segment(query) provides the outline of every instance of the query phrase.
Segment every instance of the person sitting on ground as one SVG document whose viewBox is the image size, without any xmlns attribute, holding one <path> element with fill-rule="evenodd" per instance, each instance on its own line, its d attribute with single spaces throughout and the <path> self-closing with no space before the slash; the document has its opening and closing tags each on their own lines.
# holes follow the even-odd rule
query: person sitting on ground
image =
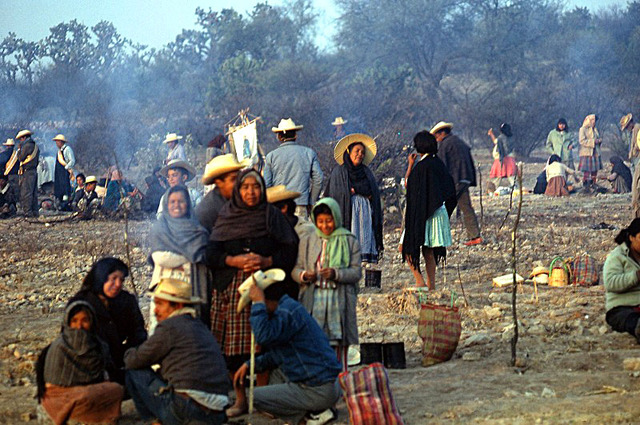
<svg viewBox="0 0 640 425">
<path fill-rule="evenodd" d="M 611 182 L 613 193 L 627 193 L 631 192 L 632 180 L 631 170 L 624 163 L 624 162 L 620 156 L 615 155 L 610 158 L 610 162 L 612 166 L 611 174 L 606 178 Z"/>
<path fill-rule="evenodd" d="M 278 282 L 270 285 L 263 292 L 255 283 L 250 286 L 249 295 L 253 303 L 251 307 L 251 327 L 257 341 L 266 351 L 255 359 L 255 369 L 257 373 L 279 369 L 286 379 L 283 383 L 254 388 L 254 405 L 257 410 L 273 415 L 290 424 L 298 424 L 308 414 L 310 423 L 323 424 L 337 417 L 331 409 L 338 400 L 341 392 L 337 378 L 341 368 L 325 334 L 301 304 L 287 296 L 284 283 Z M 234 375 L 234 385 L 244 390 L 244 381 L 249 369 L 249 362 L 245 362 Z"/>
<path fill-rule="evenodd" d="M 603 269 L 603 278 L 605 293 L 606 322 L 617 332 L 627 332 L 636 338 L 640 344 L 640 218 L 635 218 L 628 227 L 621 230 L 614 240 L 618 245 L 606 258 Z"/>
<path fill-rule="evenodd" d="M 89 176 L 83 186 L 83 189 L 76 191 L 71 205 L 73 210 L 80 213 L 81 218 L 86 219 L 90 219 L 95 211 L 99 209 L 100 203 L 96 191 L 97 180 L 95 176 Z"/>
<path fill-rule="evenodd" d="M 116 168 L 111 171 L 111 178 L 108 183 L 102 207 L 102 210 L 113 214 L 119 211 L 126 202 L 127 204 L 127 208 L 131 207 L 132 200 L 140 198 L 140 191 L 124 179 L 120 170 Z"/>
<path fill-rule="evenodd" d="M 171 161 L 160 170 L 160 174 L 166 177 L 170 188 L 179 185 L 185 185 L 195 177 L 196 173 L 195 168 L 185 161 L 180 159 L 176 159 Z M 190 197 L 191 203 L 193 207 L 197 206 L 201 199 L 201 195 L 195 188 L 188 188 L 188 192 Z M 165 192 L 160 201 L 156 215 L 156 219 L 160 217 L 165 203 L 165 199 L 168 192 Z"/>
<path fill-rule="evenodd" d="M 90 304 L 84 301 L 74 301 L 66 307 L 60 336 L 43 350 L 36 364 L 37 396 L 38 402 L 56 425 L 66 424 L 70 420 L 92 423 L 115 423 L 121 413 L 121 404 L 124 394 L 124 388 L 117 383 L 109 381 L 108 371 L 111 360 L 108 348 L 96 333 L 96 315 Z"/>
<path fill-rule="evenodd" d="M 570 174 L 575 176 L 576 172 L 561 162 L 560 156 L 554 154 L 549 157 L 548 163 L 545 169 L 547 184 L 545 191 L 545 195 L 550 196 L 569 196 L 569 189 L 566 182 L 567 174 Z"/>
<path fill-rule="evenodd" d="M 128 267 L 118 258 L 106 257 L 96 261 L 83 281 L 80 291 L 71 298 L 69 304 L 80 300 L 88 302 L 93 308 L 96 314 L 96 331 L 99 337 L 107 343 L 116 369 L 112 378 L 119 383 L 124 383 L 124 374 L 122 369 L 124 365 L 123 357 L 126 349 L 137 346 L 143 342 L 147 337 L 142 314 L 135 296 L 123 289 L 124 280 L 128 274 Z"/>
<path fill-rule="evenodd" d="M 154 311 L 158 324 L 154 333 L 149 339 L 138 347 L 130 349 L 125 353 L 126 387 L 134 402 L 136 409 L 143 420 L 157 419 L 163 424 L 184 424 L 188 423 L 211 424 L 223 424 L 226 420 L 224 409 L 228 402 L 228 393 L 230 385 L 220 347 L 211 333 L 196 317 L 195 305 L 200 301 L 191 295 L 191 286 L 188 282 L 172 279 L 164 279 L 157 286 L 152 295 L 155 301 Z M 150 367 L 160 363 L 160 373 L 154 372 Z"/>
<path fill-rule="evenodd" d="M 82 173 L 80 173 L 76 175 L 76 180 L 75 178 L 76 183 L 76 187 L 75 188 L 74 193 L 84 189 L 85 182 L 86 180 L 86 176 Z"/>
<path fill-rule="evenodd" d="M 172 276 L 176 273 L 183 274 L 192 286 L 192 295 L 203 300 L 198 311 L 198 316 L 209 329 L 211 322 L 210 312 L 211 308 L 211 280 L 208 268 L 204 263 L 209 234 L 199 223 L 195 217 L 187 189 L 181 185 L 170 187 L 159 219 L 153 224 L 149 236 L 149 243 L 151 251 L 150 262 L 155 266 L 151 282 L 151 290 L 160 281 L 163 276 Z M 151 316 L 150 321 L 150 334 L 155 327 L 155 322 Z M 151 304 L 150 311 L 154 310 Z"/>
<path fill-rule="evenodd" d="M 358 345 L 358 332 L 356 312 L 358 284 L 362 274 L 360 246 L 354 235 L 342 226 L 342 220 L 338 203 L 332 198 L 323 198 L 317 202 L 312 211 L 312 218 L 317 230 L 302 239 L 299 246 L 297 264 L 292 273 L 292 277 L 302 286 L 300 300 L 306 309 L 318 323 L 327 336 L 345 370 L 347 369 L 347 354 L 349 345 Z"/>
<path fill-rule="evenodd" d="M 15 215 L 17 211 L 16 202 L 15 196 L 8 178 L 5 174 L 0 173 L 0 219 L 6 219 L 11 217 Z"/>
<path fill-rule="evenodd" d="M 161 199 L 163 195 L 166 190 L 166 188 L 162 186 L 162 183 L 157 174 L 155 172 L 145 178 L 145 183 L 147 187 L 144 196 L 142 200 L 141 207 L 142 211 L 148 213 L 155 213 L 158 209 Z"/>
</svg>

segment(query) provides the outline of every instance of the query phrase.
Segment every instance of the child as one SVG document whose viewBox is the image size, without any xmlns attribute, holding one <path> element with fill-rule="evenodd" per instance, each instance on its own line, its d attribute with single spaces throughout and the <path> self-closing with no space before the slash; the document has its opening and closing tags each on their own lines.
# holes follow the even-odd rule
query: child
<svg viewBox="0 0 640 425">
<path fill-rule="evenodd" d="M 545 169 L 547 184 L 545 195 L 550 196 L 569 196 L 569 191 L 566 181 L 567 174 L 575 175 L 575 171 L 563 164 L 559 156 L 554 154 L 549 157 L 548 163 Z"/>
<path fill-rule="evenodd" d="M 339 359 L 342 363 L 343 370 L 347 370 L 347 358 L 348 346 L 358 344 L 358 334 L 356 314 L 357 294 L 357 285 L 362 275 L 360 246 L 352 233 L 342 227 L 342 219 L 337 202 L 331 198 L 323 198 L 317 202 L 312 211 L 312 220 L 316 227 L 316 231 L 310 233 L 300 241 L 297 264 L 292 273 L 293 278 L 301 285 L 300 301 L 326 334 L 331 344 L 336 350 Z"/>
<path fill-rule="evenodd" d="M 95 314 L 90 304 L 84 301 L 77 301 L 69 304 L 66 309 L 60 336 L 44 349 L 38 360 L 36 367 L 38 390 L 38 401 L 55 424 L 65 424 L 71 419 L 82 422 L 93 423 L 115 423 L 121 412 L 121 402 L 125 392 L 121 385 L 108 381 L 107 367 L 112 364 L 107 346 L 97 335 L 95 329 Z"/>
</svg>

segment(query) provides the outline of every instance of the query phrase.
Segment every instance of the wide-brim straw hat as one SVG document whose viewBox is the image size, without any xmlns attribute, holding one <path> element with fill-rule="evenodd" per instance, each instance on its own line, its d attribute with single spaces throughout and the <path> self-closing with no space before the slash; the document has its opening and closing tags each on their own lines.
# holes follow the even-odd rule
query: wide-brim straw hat
<svg viewBox="0 0 640 425">
<path fill-rule="evenodd" d="M 272 127 L 272 132 L 276 133 L 281 132 L 297 130 L 303 129 L 303 125 L 296 125 L 294 121 L 290 118 L 286 118 L 288 119 L 281 119 L 281 120 L 277 127 Z"/>
<path fill-rule="evenodd" d="M 22 137 L 24 137 L 32 135 L 32 132 L 29 130 L 26 129 L 24 130 L 19 131 L 15 138 L 18 139 L 19 139 Z"/>
<path fill-rule="evenodd" d="M 211 185 L 215 179 L 227 173 L 234 171 L 238 171 L 248 166 L 247 162 L 238 162 L 234 154 L 225 154 L 224 155 L 220 155 L 210 160 L 206 165 L 202 179 L 204 185 Z"/>
<path fill-rule="evenodd" d="M 544 274 L 548 275 L 549 274 L 549 270 L 548 267 L 540 266 L 538 266 L 534 268 L 529 277 L 530 278 L 531 278 Z"/>
<path fill-rule="evenodd" d="M 172 278 L 162 278 L 153 291 L 148 293 L 153 297 L 168 301 L 186 304 L 193 304 L 200 303 L 201 299 L 198 297 L 194 297 L 191 295 L 192 289 L 189 283 L 184 281 Z"/>
<path fill-rule="evenodd" d="M 339 140 L 334 149 L 334 158 L 339 165 L 342 165 L 344 161 L 343 158 L 344 153 L 348 148 L 351 145 L 359 142 L 363 144 L 365 148 L 365 153 L 363 161 L 363 165 L 369 165 L 375 157 L 377 153 L 377 145 L 374 139 L 365 134 L 355 133 L 346 136 Z"/>
<path fill-rule="evenodd" d="M 97 183 L 97 179 L 96 176 L 92 175 L 91 175 L 87 177 L 85 181 L 85 185 L 91 183 Z"/>
<path fill-rule="evenodd" d="M 58 134 L 51 140 L 56 141 L 60 141 L 64 143 L 67 143 L 67 141 L 64 135 L 62 134 Z"/>
<path fill-rule="evenodd" d="M 343 119 L 341 116 L 340 117 L 336 117 L 334 121 L 332 123 L 333 126 L 343 125 L 347 123 L 348 121 Z"/>
<path fill-rule="evenodd" d="M 15 142 L 14 139 L 9 138 L 2 144 L 5 146 L 15 146 Z"/>
<path fill-rule="evenodd" d="M 249 289 L 254 281 L 258 287 L 264 291 L 269 286 L 274 283 L 285 280 L 286 274 L 282 269 L 273 268 L 266 271 L 256 271 L 238 287 L 238 291 L 240 294 L 240 299 L 238 303 L 237 310 L 238 313 L 242 311 L 250 302 Z"/>
<path fill-rule="evenodd" d="M 453 125 L 452 123 L 444 122 L 445 121 L 441 121 L 434 125 L 429 132 L 433 135 L 438 132 L 445 129 L 452 129 Z"/>
<path fill-rule="evenodd" d="M 169 169 L 176 168 L 180 168 L 184 169 L 187 173 L 187 177 L 186 182 L 190 181 L 195 177 L 196 173 L 195 168 L 188 163 L 180 159 L 172 160 L 160 170 L 161 175 L 167 177 Z"/>
<path fill-rule="evenodd" d="M 177 141 L 182 139 L 182 136 L 179 136 L 175 133 L 171 133 L 167 134 L 164 141 L 162 142 L 165 144 L 167 144 L 171 142 Z"/>
<path fill-rule="evenodd" d="M 621 118 L 620 121 L 620 126 L 621 130 L 625 130 L 633 118 L 632 114 L 630 113 Z"/>
<path fill-rule="evenodd" d="M 292 191 L 287 189 L 285 185 L 278 185 L 271 187 L 267 188 L 266 192 L 267 202 L 270 203 L 274 203 L 286 200 L 297 199 L 301 194 L 300 192 Z"/>
</svg>

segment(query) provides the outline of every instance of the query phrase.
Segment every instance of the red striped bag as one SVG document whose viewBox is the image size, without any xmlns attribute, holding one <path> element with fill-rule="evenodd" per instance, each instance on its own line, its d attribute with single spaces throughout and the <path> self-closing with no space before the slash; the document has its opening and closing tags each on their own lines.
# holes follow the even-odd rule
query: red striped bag
<svg viewBox="0 0 640 425">
<path fill-rule="evenodd" d="M 457 307 L 452 307 L 430 304 L 422 304 L 419 317 L 418 328 L 418 334 L 423 339 L 422 353 L 423 357 L 422 362 L 422 366 L 429 366 L 447 361 L 451 358 L 457 347 L 461 333 L 461 317 Z"/>
<path fill-rule="evenodd" d="M 387 372 L 381 363 L 374 363 L 353 372 L 342 372 L 339 376 L 339 381 L 342 388 L 349 413 L 350 424 L 357 425 L 404 425 L 403 421 L 395 404 L 389 385 Z"/>
</svg>

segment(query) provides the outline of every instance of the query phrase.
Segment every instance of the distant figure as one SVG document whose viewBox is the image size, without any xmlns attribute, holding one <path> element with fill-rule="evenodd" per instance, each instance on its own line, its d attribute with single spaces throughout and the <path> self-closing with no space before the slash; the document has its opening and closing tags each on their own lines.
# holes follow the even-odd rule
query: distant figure
<svg viewBox="0 0 640 425">
<path fill-rule="evenodd" d="M 615 155 L 610 158 L 610 162 L 612 166 L 611 174 L 607 178 L 611 184 L 614 193 L 627 193 L 631 191 L 632 179 L 631 170 L 624 163 L 624 162 L 620 156 Z"/>
<path fill-rule="evenodd" d="M 272 127 L 272 132 L 276 133 L 278 140 L 282 143 L 279 147 L 268 153 L 265 160 L 264 179 L 267 187 L 279 185 L 285 185 L 288 189 L 300 192 L 301 196 L 296 201 L 296 214 L 304 219 L 308 218 L 310 206 L 314 204 L 317 200 L 322 189 L 323 175 L 316 152 L 312 149 L 296 143 L 297 132 L 302 129 L 303 125 L 296 125 L 292 119 L 282 119 L 277 127 Z"/>
<path fill-rule="evenodd" d="M 111 178 L 107 186 L 102 209 L 107 212 L 115 213 L 121 210 L 123 203 L 139 196 L 139 190 L 124 179 L 119 169 L 114 169 L 111 173 Z"/>
<path fill-rule="evenodd" d="M 12 139 L 7 139 L 3 144 L 4 149 L 0 154 L 0 173 L 7 176 L 10 188 L 16 201 L 19 199 L 19 175 L 18 177 L 19 162 L 17 158 L 18 151 L 15 147 L 15 141 Z"/>
<path fill-rule="evenodd" d="M 545 171 L 547 183 L 545 191 L 545 195 L 550 196 L 569 196 L 569 191 L 567 185 L 567 174 L 575 175 L 575 171 L 563 164 L 559 155 L 553 154 L 549 159 Z"/>
<path fill-rule="evenodd" d="M 500 134 L 497 138 L 494 134 L 493 129 L 489 129 L 487 133 L 494 145 L 493 154 L 494 161 L 490 173 L 490 178 L 497 189 L 500 186 L 503 179 L 507 179 L 509 188 L 515 187 L 515 178 L 517 171 L 517 166 L 514 158 L 513 147 L 511 144 L 512 131 L 509 124 L 504 123 L 500 125 Z"/>
<path fill-rule="evenodd" d="M 152 174 L 145 178 L 145 183 L 147 187 L 144 196 L 142 200 L 141 207 L 142 211 L 149 213 L 156 213 L 165 190 L 156 174 Z"/>
<path fill-rule="evenodd" d="M 96 192 L 97 180 L 95 176 L 89 176 L 84 184 L 82 189 L 76 190 L 71 205 L 72 210 L 79 213 L 79 218 L 87 220 L 92 218 L 94 212 L 99 209 L 100 205 L 100 200 L 99 200 Z"/>
<path fill-rule="evenodd" d="M 631 161 L 632 169 L 635 170 L 640 159 L 640 141 L 637 134 L 640 132 L 640 124 L 636 123 L 631 112 L 620 119 L 620 128 L 623 135 L 628 135 L 628 140 L 629 150 L 628 159 Z"/>
<path fill-rule="evenodd" d="M 570 137 L 568 133 L 567 121 L 563 118 L 560 118 L 557 123 L 556 128 L 549 132 L 546 143 L 546 147 L 550 154 L 554 154 L 558 156 L 563 164 L 572 169 L 574 168 L 572 154 L 572 150 L 574 146 L 574 142 Z"/>
<path fill-rule="evenodd" d="M 37 191 L 38 187 L 37 180 L 37 166 L 39 162 L 39 149 L 37 145 L 31 137 L 32 134 L 30 130 L 22 130 L 17 134 L 16 138 L 19 142 L 17 159 L 20 165 L 18 170 L 20 191 L 20 202 L 24 215 L 28 217 L 37 217 L 39 208 L 37 196 Z"/>
<path fill-rule="evenodd" d="M 74 178 L 73 168 L 76 162 L 74 153 L 72 148 L 68 146 L 66 138 L 63 134 L 59 134 L 53 138 L 58 149 L 55 167 L 54 190 L 54 195 L 58 202 L 58 206 L 60 210 L 68 210 L 71 202 L 71 197 L 72 193 L 71 182 Z"/>
<path fill-rule="evenodd" d="M 598 171 L 602 168 L 602 164 L 600 148 L 602 140 L 596 127 L 597 115 L 591 114 L 585 118 L 582 126 L 579 131 L 579 142 L 580 146 L 579 153 L 580 159 L 579 170 L 583 172 L 583 189 L 584 193 L 591 193 Z"/>
<path fill-rule="evenodd" d="M 16 203 L 16 199 L 13 191 L 9 182 L 7 176 L 0 173 L 0 219 L 4 219 L 9 218 L 15 215 L 17 210 Z"/>
<path fill-rule="evenodd" d="M 173 159 L 160 170 L 160 174 L 166 178 L 170 188 L 179 185 L 185 185 L 195 177 L 196 173 L 196 169 L 187 162 L 179 159 Z M 202 197 L 199 191 L 194 188 L 188 188 L 191 204 L 195 209 Z M 165 193 L 160 201 L 156 215 L 158 219 L 163 211 L 165 198 L 167 196 L 165 191 Z"/>
<path fill-rule="evenodd" d="M 78 173 L 76 176 L 75 180 L 76 184 L 74 192 L 84 189 L 84 185 L 86 181 L 86 176 L 82 173 Z"/>
<path fill-rule="evenodd" d="M 206 151 L 206 156 L 207 162 L 216 157 L 225 153 L 223 147 L 226 142 L 226 138 L 222 134 L 218 134 L 210 141 L 208 143 Z"/>
<path fill-rule="evenodd" d="M 179 142 L 182 138 L 182 136 L 178 136 L 174 133 L 167 134 L 163 143 L 168 145 L 169 150 L 168 151 L 167 156 L 163 163 L 166 165 L 173 160 L 178 160 L 187 161 L 186 156 L 183 145 Z"/>
<path fill-rule="evenodd" d="M 346 130 L 345 132 L 344 126 L 348 121 L 343 119 L 342 117 L 336 117 L 332 124 L 335 127 L 334 132 L 333 140 L 337 141 L 341 139 L 347 135 Z"/>
</svg>

